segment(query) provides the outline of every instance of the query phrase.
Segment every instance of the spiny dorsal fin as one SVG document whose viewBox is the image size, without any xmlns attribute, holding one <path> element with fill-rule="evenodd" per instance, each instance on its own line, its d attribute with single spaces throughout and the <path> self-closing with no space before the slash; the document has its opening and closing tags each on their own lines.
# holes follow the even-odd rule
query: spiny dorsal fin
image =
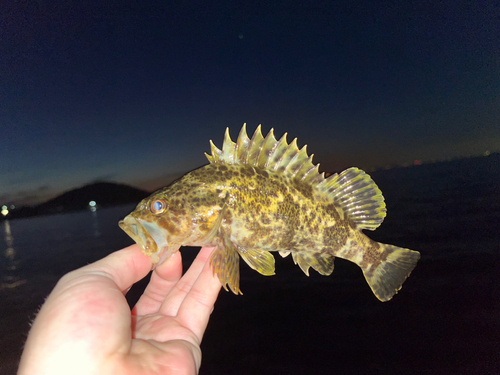
<svg viewBox="0 0 500 375">
<path fill-rule="evenodd" d="M 272 128 L 265 138 L 262 134 L 260 124 L 250 140 L 246 132 L 246 124 L 244 124 L 240 132 L 236 143 L 231 140 L 228 127 L 226 130 L 222 150 L 218 149 L 210 140 L 211 148 L 211 155 L 205 154 L 210 163 L 239 164 L 249 165 L 278 172 L 293 178 L 299 179 L 309 183 L 316 184 L 324 180 L 324 174 L 318 174 L 319 164 L 315 165 L 312 162 L 313 155 L 307 156 L 306 146 L 299 150 L 297 146 L 297 141 L 295 138 L 289 145 L 286 140 L 287 133 L 286 132 L 278 142 L 276 139 Z"/>
<path fill-rule="evenodd" d="M 384 219 L 386 214 L 384 199 L 380 191 L 369 175 L 356 168 L 350 168 L 340 174 L 334 174 L 325 179 L 324 173 L 319 174 L 319 164 L 314 165 L 312 161 L 313 155 L 308 156 L 305 145 L 301 150 L 297 146 L 296 137 L 289 145 L 286 140 L 287 132 L 277 141 L 272 128 L 265 138 L 261 131 L 261 125 L 258 126 L 251 139 L 247 136 L 246 125 L 244 123 L 236 143 L 231 140 L 228 127 L 226 130 L 222 150 L 218 149 L 211 140 L 211 155 L 205 154 L 211 163 L 248 165 L 273 171 L 310 184 L 319 191 L 337 201 L 341 206 L 346 214 L 358 228 L 372 230 L 376 229 Z"/>
<path fill-rule="evenodd" d="M 339 203 L 343 210 L 358 228 L 362 229 L 375 230 L 382 222 L 386 215 L 386 208 L 383 195 L 378 187 L 368 174 L 357 168 L 349 168 L 341 173 L 330 176 L 321 183 L 317 185 L 317 188 L 330 196 Z"/>
</svg>

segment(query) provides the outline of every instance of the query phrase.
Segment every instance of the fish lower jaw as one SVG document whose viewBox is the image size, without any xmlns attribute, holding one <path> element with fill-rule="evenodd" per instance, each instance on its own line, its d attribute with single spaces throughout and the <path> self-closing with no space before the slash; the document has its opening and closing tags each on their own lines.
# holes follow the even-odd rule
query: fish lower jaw
<svg viewBox="0 0 500 375">
<path fill-rule="evenodd" d="M 160 264 L 158 264 L 160 260 L 160 252 L 158 252 L 151 254 L 150 257 L 153 264 L 153 269 L 155 268 Z"/>
<path fill-rule="evenodd" d="M 153 268 L 161 264 L 165 260 L 163 255 L 167 253 L 167 246 L 162 246 L 164 247 L 157 247 L 157 250 L 154 252 L 149 252 L 147 255 L 150 257 L 153 264 Z"/>
<path fill-rule="evenodd" d="M 153 264 L 153 268 L 151 269 L 154 269 L 159 266 L 168 259 L 176 252 L 179 250 L 180 246 L 174 245 L 168 245 L 170 246 L 165 245 L 160 248 L 161 249 L 154 253 L 153 252 L 150 256 Z"/>
</svg>

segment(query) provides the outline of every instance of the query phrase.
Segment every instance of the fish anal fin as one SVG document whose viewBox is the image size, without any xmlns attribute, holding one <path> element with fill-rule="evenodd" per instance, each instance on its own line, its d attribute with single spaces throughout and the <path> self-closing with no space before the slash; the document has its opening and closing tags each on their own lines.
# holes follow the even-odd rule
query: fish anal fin
<svg viewBox="0 0 500 375">
<path fill-rule="evenodd" d="M 239 273 L 239 257 L 238 253 L 230 241 L 227 239 L 222 230 L 219 231 L 217 248 L 214 251 L 210 259 L 210 265 L 212 268 L 214 276 L 217 275 L 222 285 L 227 292 L 228 290 L 227 285 L 235 295 L 243 294 L 239 287 L 240 274 Z"/>
<path fill-rule="evenodd" d="M 316 271 L 322 275 L 327 276 L 333 272 L 334 268 L 334 263 L 335 257 L 329 254 L 319 253 L 313 253 L 312 256 L 313 262 L 310 266 L 316 270 Z"/>
<path fill-rule="evenodd" d="M 309 267 L 311 267 L 315 270 L 322 275 L 326 276 L 330 275 L 333 271 L 334 267 L 334 261 L 335 257 L 329 254 L 321 253 L 298 253 L 294 252 L 293 255 L 294 262 L 299 265 L 299 266 L 308 277 L 309 275 Z"/>
<path fill-rule="evenodd" d="M 307 263 L 303 256 L 299 253 L 294 253 L 296 252 L 292 253 L 292 258 L 294 263 L 299 265 L 300 269 L 307 275 L 305 276 L 309 276 L 309 263 Z"/>
<path fill-rule="evenodd" d="M 243 259 L 250 267 L 263 275 L 270 276 L 275 274 L 275 260 L 273 255 L 269 252 L 264 250 L 258 249 L 245 249 L 241 247 L 237 247 L 238 251 L 240 255 Z"/>
<path fill-rule="evenodd" d="M 382 261 L 362 266 L 363 273 L 370 287 L 377 298 L 382 301 L 388 301 L 400 290 L 404 282 L 416 265 L 421 256 L 419 252 L 401 248 L 391 245 L 383 244 L 379 244 L 382 248 L 382 252 L 384 259 Z"/>
<path fill-rule="evenodd" d="M 307 276 L 309 276 L 309 270 L 310 266 L 304 258 L 300 253 L 294 252 L 292 255 L 293 260 L 296 265 L 300 265 L 299 266 L 301 269 L 306 275 Z"/>
</svg>

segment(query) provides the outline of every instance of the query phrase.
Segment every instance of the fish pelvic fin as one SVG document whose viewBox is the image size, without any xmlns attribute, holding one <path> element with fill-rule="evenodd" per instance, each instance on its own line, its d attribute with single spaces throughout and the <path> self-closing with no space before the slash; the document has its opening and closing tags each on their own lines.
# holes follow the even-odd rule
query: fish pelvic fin
<svg viewBox="0 0 500 375">
<path fill-rule="evenodd" d="M 217 242 L 217 247 L 212 254 L 210 260 L 210 266 L 212 267 L 213 275 L 218 277 L 225 290 L 228 291 L 228 286 L 235 295 L 243 294 L 239 287 L 240 276 L 239 267 L 239 256 L 237 251 L 233 244 L 226 236 L 221 228 L 218 230 Z"/>
<path fill-rule="evenodd" d="M 419 252 L 406 249 L 391 245 L 383 244 L 379 244 L 382 248 L 381 259 L 365 266 L 361 265 L 365 278 L 376 297 L 380 300 L 384 302 L 389 300 L 401 289 L 402 285 L 414 268 L 420 258 Z"/>
</svg>

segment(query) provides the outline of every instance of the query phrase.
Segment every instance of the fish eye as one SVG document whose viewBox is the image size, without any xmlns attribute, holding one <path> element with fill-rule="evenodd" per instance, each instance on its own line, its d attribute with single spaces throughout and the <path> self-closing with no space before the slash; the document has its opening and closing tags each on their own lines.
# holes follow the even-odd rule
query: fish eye
<svg viewBox="0 0 500 375">
<path fill-rule="evenodd" d="M 157 199 L 153 201 L 152 201 L 150 205 L 150 211 L 154 214 L 160 214 L 164 212 L 167 208 L 167 206 L 168 206 L 166 201 L 162 199 Z"/>
</svg>

